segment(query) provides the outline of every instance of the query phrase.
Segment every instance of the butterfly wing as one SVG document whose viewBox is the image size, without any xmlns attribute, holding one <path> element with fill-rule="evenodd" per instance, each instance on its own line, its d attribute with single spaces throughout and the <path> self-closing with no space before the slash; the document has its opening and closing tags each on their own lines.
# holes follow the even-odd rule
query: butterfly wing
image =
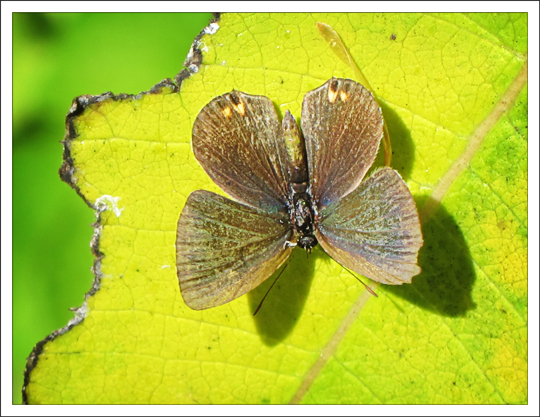
<svg viewBox="0 0 540 417">
<path fill-rule="evenodd" d="M 316 233 L 317 239 L 327 253 L 344 266 L 373 280 L 387 284 L 399 284 L 411 282 L 412 277 L 420 273 L 421 269 L 417 264 L 418 252 L 423 243 L 418 213 L 413 199 L 407 186 L 397 172 L 390 168 L 383 168 L 361 183 L 357 189 L 339 201 L 324 209 L 319 214 L 319 222 Z"/>
<path fill-rule="evenodd" d="M 257 286 L 273 274 L 288 258 L 292 249 L 286 245 L 292 233 L 288 218 L 280 213 L 271 215 L 204 190 L 199 190 L 190 194 L 178 223 L 176 244 L 177 256 L 176 265 L 181 292 L 186 304 L 193 309 L 200 310 L 220 305 L 239 297 Z"/>
<path fill-rule="evenodd" d="M 280 162 L 286 153 L 285 143 L 282 137 L 281 124 L 270 98 L 251 95 L 236 91 L 215 98 L 202 109 L 194 123 L 192 138 L 194 154 L 204 169 L 217 185 L 236 200 L 271 213 L 285 212 L 288 193 L 288 177 L 285 164 Z"/>
<path fill-rule="evenodd" d="M 380 109 L 370 92 L 360 84 L 352 80 L 333 78 L 320 87 L 307 93 L 303 101 L 301 125 L 306 145 L 311 192 L 315 205 L 320 209 L 348 194 L 358 186 L 373 163 L 383 134 L 383 121 Z"/>
</svg>

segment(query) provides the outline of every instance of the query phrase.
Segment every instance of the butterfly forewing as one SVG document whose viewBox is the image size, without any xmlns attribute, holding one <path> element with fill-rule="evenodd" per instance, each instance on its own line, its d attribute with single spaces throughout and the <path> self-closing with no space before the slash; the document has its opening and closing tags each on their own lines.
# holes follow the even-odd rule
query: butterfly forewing
<svg viewBox="0 0 540 417">
<path fill-rule="evenodd" d="M 361 183 L 357 189 L 339 201 L 324 209 L 319 214 L 319 221 L 316 235 L 319 242 L 332 257 L 346 267 L 371 279 L 387 284 L 399 284 L 411 282 L 412 277 L 420 273 L 421 269 L 417 264 L 417 254 L 423 242 L 417 210 L 413 199 L 406 185 L 397 172 L 390 168 L 383 168 Z"/>
<path fill-rule="evenodd" d="M 199 190 L 190 194 L 179 220 L 178 224 L 176 244 L 177 256 L 177 272 L 182 295 L 187 305 L 193 309 L 200 310 L 220 305 L 239 297 L 257 286 L 274 273 L 288 257 L 292 249 L 284 243 L 291 238 L 292 231 L 287 217 L 279 213 L 271 215 L 204 190 Z"/>
<path fill-rule="evenodd" d="M 285 212 L 288 192 L 288 180 L 285 168 L 279 159 L 286 151 L 281 132 L 281 124 L 270 98 L 251 95 L 236 91 L 215 98 L 202 109 L 194 123 L 192 138 L 194 154 L 205 170 L 218 186 L 236 200 L 271 213 Z"/>
<path fill-rule="evenodd" d="M 380 109 L 370 92 L 361 85 L 351 80 L 333 78 L 318 88 L 307 93 L 303 102 L 301 123 L 306 145 L 311 192 L 315 204 L 322 208 L 344 196 L 356 188 L 374 162 L 383 132 L 383 121 Z"/>
</svg>

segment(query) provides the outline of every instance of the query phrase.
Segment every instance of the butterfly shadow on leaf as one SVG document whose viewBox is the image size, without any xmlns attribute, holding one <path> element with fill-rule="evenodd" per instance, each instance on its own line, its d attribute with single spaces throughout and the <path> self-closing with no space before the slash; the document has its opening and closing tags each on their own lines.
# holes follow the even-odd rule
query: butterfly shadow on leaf
<svg viewBox="0 0 540 417">
<path fill-rule="evenodd" d="M 410 128 L 406 126 L 399 115 L 382 101 L 381 106 L 385 120 L 387 124 L 391 140 L 392 148 L 392 168 L 398 171 L 404 180 L 408 181 L 411 175 L 412 168 L 414 164 L 414 154 L 415 156 L 414 144 L 411 137 Z M 377 162 L 382 165 L 384 158 L 384 153 L 380 149 L 377 158 Z"/>
<path fill-rule="evenodd" d="M 424 244 L 419 253 L 419 264 L 422 269 L 422 273 L 414 278 L 411 285 L 394 286 L 384 286 L 384 290 L 428 310 L 432 311 L 443 316 L 456 317 L 465 317 L 468 311 L 476 308 L 471 292 L 475 282 L 476 276 L 470 251 L 460 228 L 451 214 L 442 205 L 427 219 L 421 219 L 424 238 Z M 424 206 L 424 201 L 417 201 L 418 208 Z"/>
<path fill-rule="evenodd" d="M 315 265 L 318 258 L 327 256 L 321 248 L 317 245 L 309 255 L 303 250 L 299 248 L 294 249 L 285 269 L 269 293 L 260 309 L 254 317 L 256 326 L 263 343 L 272 346 L 281 342 L 292 332 L 302 313 L 315 273 Z M 282 267 L 261 285 L 248 293 L 249 311 L 255 311 L 270 287 L 283 268 Z"/>
</svg>

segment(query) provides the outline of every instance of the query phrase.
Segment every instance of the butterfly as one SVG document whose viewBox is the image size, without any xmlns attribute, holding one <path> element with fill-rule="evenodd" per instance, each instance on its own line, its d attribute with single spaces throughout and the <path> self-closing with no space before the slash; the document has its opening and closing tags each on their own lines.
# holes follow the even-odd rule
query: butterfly
<svg viewBox="0 0 540 417">
<path fill-rule="evenodd" d="M 303 100 L 301 116 L 301 132 L 292 114 L 287 110 L 281 123 L 271 100 L 267 97 L 235 91 L 213 98 L 198 114 L 192 130 L 192 146 L 196 158 L 213 181 L 232 199 L 204 190 L 193 191 L 189 196 L 178 221 L 176 244 L 176 264 L 180 290 L 186 304 L 193 309 L 200 310 L 221 305 L 237 298 L 255 288 L 268 278 L 288 259 L 295 245 L 309 252 L 318 244 L 341 265 L 378 282 L 397 285 L 410 282 L 421 270 L 417 263 L 418 252 L 423 243 L 418 213 L 409 189 L 396 171 L 388 167 L 375 170 L 371 176 L 364 179 L 375 159 L 383 133 L 383 119 L 381 110 L 370 92 L 359 83 L 348 79 L 332 78 L 321 86 L 307 93 Z"/>
</svg>

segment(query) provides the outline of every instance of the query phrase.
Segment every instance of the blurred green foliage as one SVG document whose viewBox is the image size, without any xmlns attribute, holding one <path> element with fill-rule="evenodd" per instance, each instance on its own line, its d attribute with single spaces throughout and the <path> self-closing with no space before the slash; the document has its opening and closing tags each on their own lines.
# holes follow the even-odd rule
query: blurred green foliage
<svg viewBox="0 0 540 417">
<path fill-rule="evenodd" d="M 135 94 L 149 89 L 164 78 L 173 78 L 180 70 L 193 40 L 212 18 L 211 13 L 135 13 L 131 14 L 107 13 L 18 13 L 13 15 L 13 359 L 13 403 L 20 404 L 24 368 L 27 357 L 36 343 L 55 330 L 64 326 L 74 315 L 68 308 L 80 306 L 94 278 L 90 270 L 93 260 L 89 246 L 93 231 L 90 225 L 94 220 L 94 213 L 71 188 L 60 180 L 57 172 L 62 162 L 62 141 L 64 134 L 64 119 L 74 97 L 84 94 L 100 94 L 107 91 Z"/>
</svg>

